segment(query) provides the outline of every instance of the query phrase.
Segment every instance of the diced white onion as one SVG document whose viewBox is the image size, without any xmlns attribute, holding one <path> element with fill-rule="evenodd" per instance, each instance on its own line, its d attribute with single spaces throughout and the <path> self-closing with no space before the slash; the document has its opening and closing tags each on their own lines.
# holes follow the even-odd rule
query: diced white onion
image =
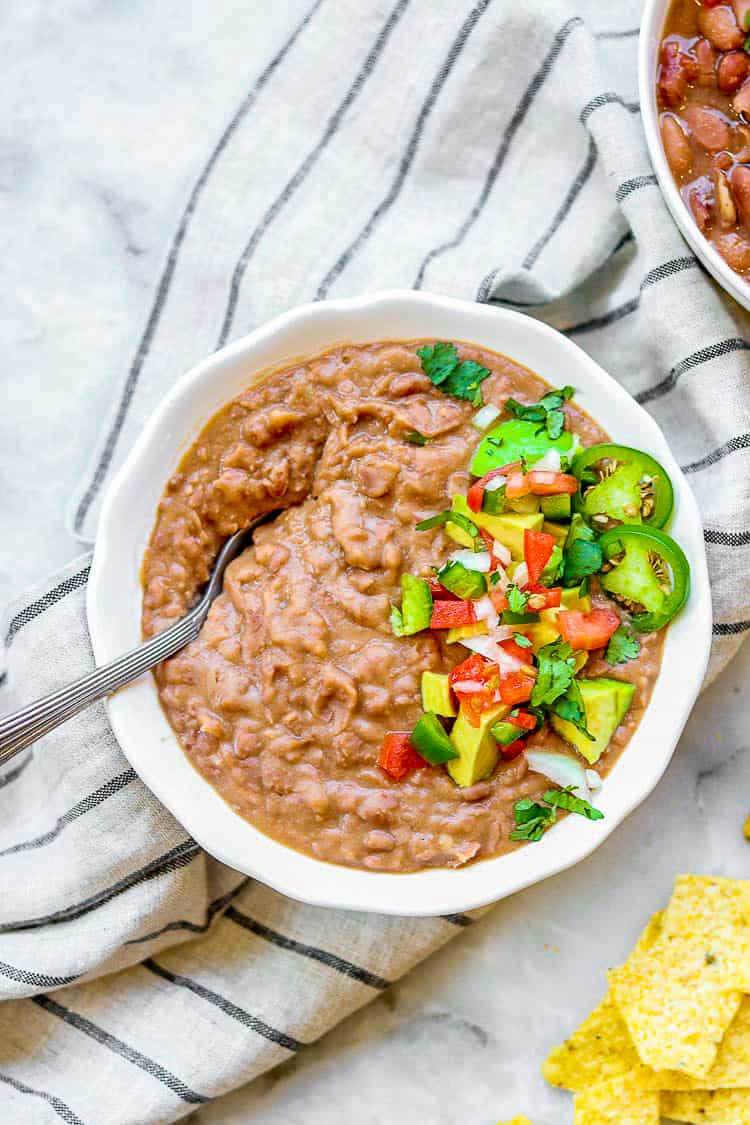
<svg viewBox="0 0 750 1125">
<path fill-rule="evenodd" d="M 529 584 L 529 576 L 528 567 L 525 561 L 518 564 L 513 573 L 513 582 L 521 590 Z"/>
<path fill-rule="evenodd" d="M 492 630 L 492 637 L 499 643 L 503 641 L 511 639 L 517 630 L 514 627 L 506 625 L 499 625 Z"/>
<path fill-rule="evenodd" d="M 491 404 L 485 404 L 474 416 L 472 420 L 472 424 L 478 431 L 483 431 L 489 428 L 500 414 L 501 412 L 497 407 Z"/>
<path fill-rule="evenodd" d="M 500 475 L 493 478 L 486 483 L 484 487 L 484 492 L 494 492 L 504 487 L 507 482 L 507 477 Z"/>
<path fill-rule="evenodd" d="M 591 794 L 584 767 L 578 761 L 563 753 L 528 749 L 525 753 L 526 759 L 530 769 L 534 772 L 539 773 L 563 788 L 571 787 L 576 795 L 586 800 L 590 799 Z"/>
<path fill-rule="evenodd" d="M 504 544 L 493 538 L 493 544 L 492 553 L 504 567 L 508 566 L 512 560 L 512 556 L 510 551 Z"/>
<path fill-rule="evenodd" d="M 499 616 L 489 596 L 485 596 L 478 599 L 473 602 L 477 619 L 481 621 L 486 621 L 490 630 L 494 629 L 498 624 L 499 620 Z"/>
<path fill-rule="evenodd" d="M 596 792 L 600 790 L 602 786 L 602 780 L 598 772 L 592 769 L 587 769 L 585 772 L 587 783 L 591 792 Z"/>
<path fill-rule="evenodd" d="M 554 449 L 550 449 L 538 460 L 533 463 L 533 470 L 559 472 L 561 468 L 561 457 L 560 452 Z"/>
<path fill-rule="evenodd" d="M 458 681 L 452 684 L 452 690 L 467 694 L 480 692 L 484 690 L 485 685 L 476 681 L 470 680 L 466 680 L 462 681 Z"/>
<path fill-rule="evenodd" d="M 493 587 L 503 593 L 505 593 L 510 583 L 506 570 L 500 569 L 496 571 L 498 578 Z"/>
<path fill-rule="evenodd" d="M 467 569 L 484 573 L 488 572 L 490 568 L 490 561 L 489 552 L 485 551 L 475 552 L 467 549 L 453 552 L 449 557 L 449 562 L 456 562 L 461 564 Z"/>
<path fill-rule="evenodd" d="M 493 637 L 483 635 L 464 639 L 460 643 L 471 650 L 478 653 L 498 665 L 502 673 L 508 674 L 519 670 L 524 667 L 524 663 L 502 648 Z"/>
</svg>

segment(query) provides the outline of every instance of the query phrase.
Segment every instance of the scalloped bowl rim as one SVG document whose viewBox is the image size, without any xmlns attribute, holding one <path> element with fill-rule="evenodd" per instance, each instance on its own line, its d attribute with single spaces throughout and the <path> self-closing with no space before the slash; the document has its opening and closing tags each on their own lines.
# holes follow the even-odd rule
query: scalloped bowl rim
<svg viewBox="0 0 750 1125">
<path fill-rule="evenodd" d="M 750 310 L 750 284 L 734 271 L 701 233 L 684 203 L 667 162 L 658 125 L 658 109 L 656 99 L 656 60 L 665 20 L 671 0 L 646 0 L 641 19 L 638 52 L 638 83 L 642 122 L 650 158 L 664 199 L 673 218 L 689 246 L 718 283 L 746 309 Z"/>
<path fill-rule="evenodd" d="M 153 413 L 106 493 L 87 591 L 87 613 L 94 654 L 101 664 L 140 642 L 140 566 L 164 484 L 211 414 L 247 386 L 252 372 L 274 370 L 301 356 L 315 354 L 337 344 L 434 337 L 470 341 L 510 356 L 553 383 L 577 386 L 576 400 L 619 441 L 645 448 L 665 465 L 675 484 L 676 506 L 672 529 L 689 558 L 694 585 L 689 603 L 667 633 L 662 666 L 650 704 L 628 746 L 605 781 L 598 800 L 606 819 L 592 823 L 576 817 L 564 818 L 540 843 L 457 869 L 433 869 L 397 875 L 327 864 L 270 839 L 236 814 L 192 766 L 162 712 L 152 675 L 146 675 L 111 698 L 107 705 L 111 725 L 124 754 L 146 785 L 209 854 L 291 897 L 314 905 L 415 916 L 457 913 L 493 902 L 573 865 L 593 852 L 654 788 L 668 764 L 701 685 L 711 642 L 711 604 L 701 523 L 696 502 L 656 423 L 625 391 L 574 343 L 539 321 L 513 311 L 412 291 L 389 291 L 348 299 L 326 301 L 295 308 L 204 360 L 180 378 Z"/>
</svg>

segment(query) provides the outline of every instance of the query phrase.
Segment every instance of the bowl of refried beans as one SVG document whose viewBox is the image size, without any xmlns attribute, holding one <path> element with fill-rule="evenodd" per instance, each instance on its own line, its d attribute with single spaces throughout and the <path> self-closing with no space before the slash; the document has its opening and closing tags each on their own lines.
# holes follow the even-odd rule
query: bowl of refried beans
<svg viewBox="0 0 750 1125">
<path fill-rule="evenodd" d="M 88 589 L 88 618 L 95 655 L 101 663 L 169 626 L 195 602 L 222 542 L 264 512 L 277 512 L 227 570 L 223 587 L 196 642 L 108 701 L 110 721 L 123 752 L 146 784 L 210 855 L 288 895 L 317 905 L 407 915 L 454 914 L 494 901 L 572 865 L 595 849 L 652 790 L 667 766 L 703 679 L 710 645 L 711 607 L 701 524 L 695 501 L 656 423 L 597 365 L 559 332 L 516 312 L 415 292 L 395 291 L 298 307 L 210 357 L 179 379 L 144 430 L 105 498 Z"/>
</svg>

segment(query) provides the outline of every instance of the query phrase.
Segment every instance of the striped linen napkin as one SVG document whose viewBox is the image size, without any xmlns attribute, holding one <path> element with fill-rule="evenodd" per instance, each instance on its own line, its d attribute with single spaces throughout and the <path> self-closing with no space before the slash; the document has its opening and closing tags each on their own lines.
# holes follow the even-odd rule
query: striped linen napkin
<svg viewBox="0 0 750 1125">
<path fill-rule="evenodd" d="M 750 625 L 746 572 L 750 537 L 750 476 L 741 470 L 750 438 L 747 318 L 709 281 L 666 213 L 644 149 L 635 90 L 637 4 L 621 0 L 519 4 L 511 0 L 297 0 L 264 8 L 266 50 L 246 42 L 247 85 L 242 103 L 227 109 L 227 126 L 183 195 L 184 200 L 99 449 L 70 511 L 76 534 L 91 541 L 102 494 L 155 404 L 176 377 L 204 354 L 298 302 L 389 286 L 413 286 L 527 310 L 569 333 L 653 413 L 669 437 L 703 507 L 716 617 L 712 675 L 730 658 Z M 140 783 L 121 755 L 99 704 L 9 764 L 0 776 L 0 1106 L 4 1121 L 147 1125 L 172 1121 L 281 1062 L 369 999 L 473 920 L 465 916 L 415 920 L 326 912 L 290 901 L 208 858 Z M 84 610 L 87 556 L 11 607 L 6 626 L 8 672 L 1 702 L 6 710 L 92 667 Z"/>
</svg>

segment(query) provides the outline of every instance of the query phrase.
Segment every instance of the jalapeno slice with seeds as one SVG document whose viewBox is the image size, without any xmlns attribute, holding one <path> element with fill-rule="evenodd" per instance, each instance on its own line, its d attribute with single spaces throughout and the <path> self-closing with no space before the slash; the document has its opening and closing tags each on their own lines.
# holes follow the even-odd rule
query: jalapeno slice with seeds
<svg viewBox="0 0 750 1125">
<path fill-rule="evenodd" d="M 573 461 L 571 472 L 580 481 L 580 490 L 573 500 L 575 509 L 601 530 L 615 523 L 640 524 L 661 528 L 667 524 L 673 508 L 673 486 L 668 474 L 661 464 L 645 452 L 614 443 L 602 443 L 580 451 Z"/>
<path fill-rule="evenodd" d="M 690 593 L 690 570 L 688 561 L 679 545 L 670 537 L 656 528 L 636 524 L 619 526 L 608 530 L 598 541 L 603 553 L 604 563 L 599 578 L 600 586 L 631 614 L 633 626 L 642 633 L 657 631 L 668 624 L 685 604 Z"/>
</svg>

